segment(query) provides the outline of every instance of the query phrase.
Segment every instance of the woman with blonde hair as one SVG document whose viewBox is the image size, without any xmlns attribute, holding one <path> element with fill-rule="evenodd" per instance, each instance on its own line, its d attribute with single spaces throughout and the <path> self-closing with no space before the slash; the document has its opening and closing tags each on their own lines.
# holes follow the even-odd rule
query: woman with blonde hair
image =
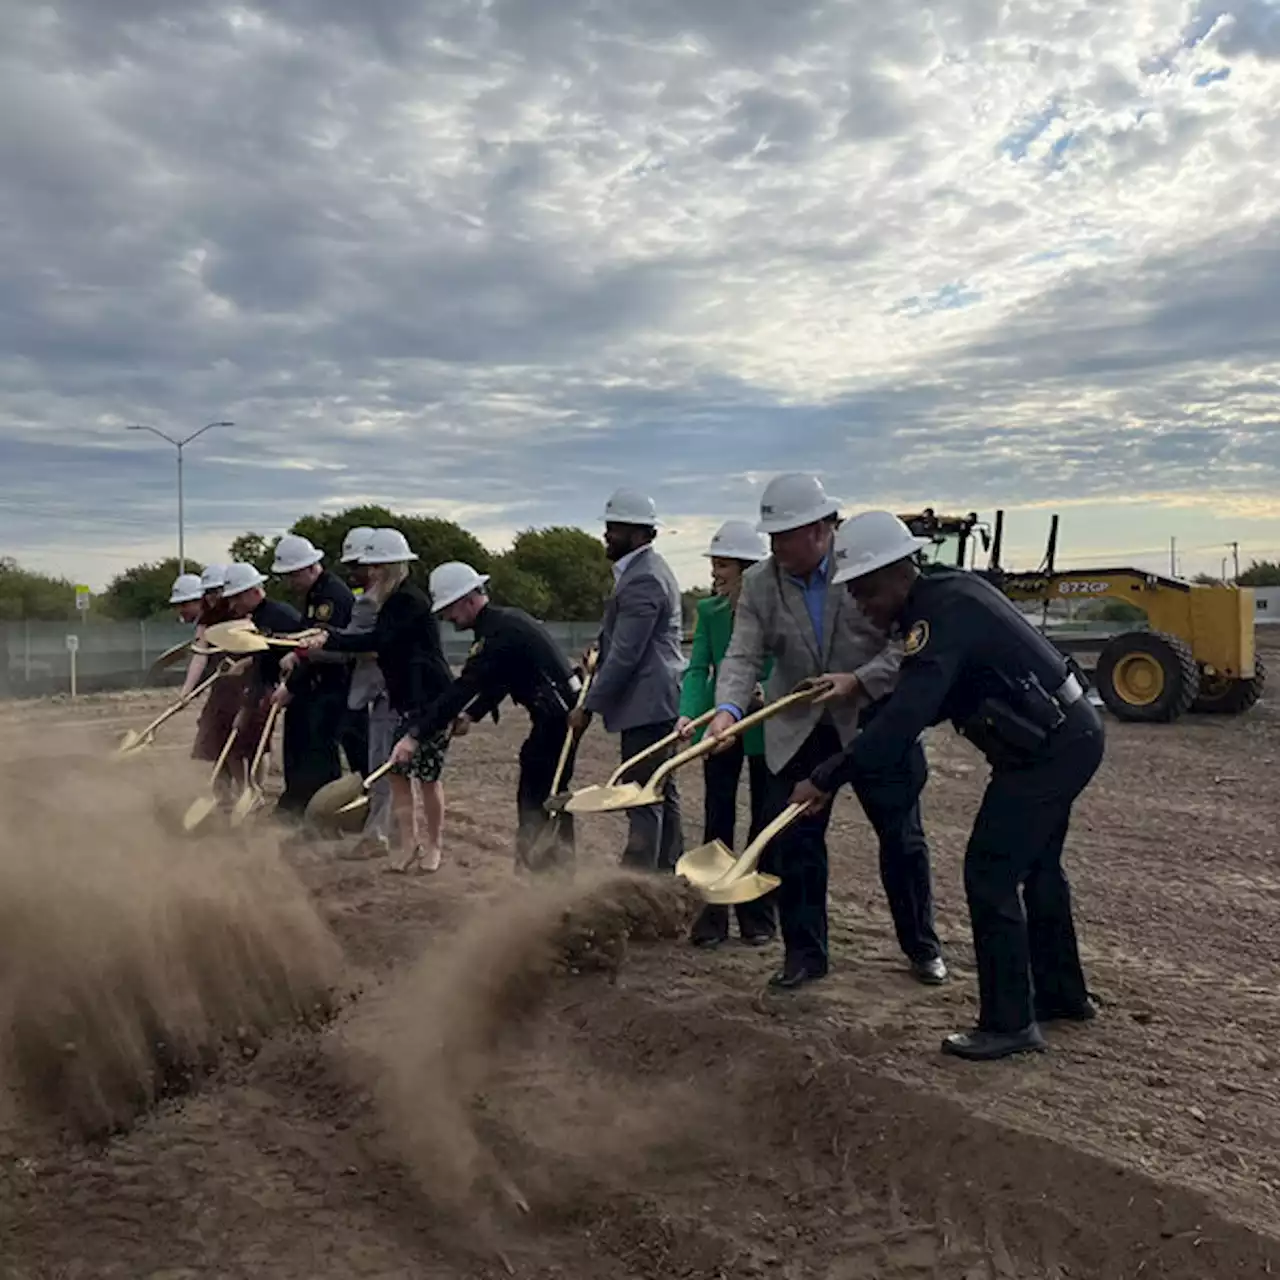
<svg viewBox="0 0 1280 1280">
<path fill-rule="evenodd" d="M 420 714 L 453 685 L 453 675 L 443 653 L 439 630 L 428 595 L 410 580 L 410 564 L 417 559 L 400 530 L 373 529 L 358 562 L 370 570 L 365 590 L 379 605 L 374 631 L 362 633 L 332 632 L 315 640 L 313 646 L 344 653 L 374 652 L 385 680 L 390 707 L 400 718 L 396 738 L 402 737 Z M 387 871 L 437 871 L 441 861 L 444 800 L 441 778 L 448 742 L 447 730 L 420 742 L 411 760 L 395 766 L 389 776 L 401 858 L 388 865 Z M 417 839 L 413 782 L 419 782 L 426 838 Z"/>
</svg>

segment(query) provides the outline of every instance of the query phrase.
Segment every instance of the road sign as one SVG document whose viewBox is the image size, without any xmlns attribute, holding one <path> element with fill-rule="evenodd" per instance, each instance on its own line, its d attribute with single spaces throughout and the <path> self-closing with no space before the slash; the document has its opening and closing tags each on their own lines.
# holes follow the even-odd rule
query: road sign
<svg viewBox="0 0 1280 1280">
<path fill-rule="evenodd" d="M 76 634 L 67 634 L 65 637 L 65 643 L 67 651 L 73 654 L 78 651 L 80 637 Z"/>
<path fill-rule="evenodd" d="M 75 591 L 75 606 L 78 611 L 86 611 L 89 609 L 91 596 L 90 588 L 86 585 L 77 584 L 74 589 Z"/>
</svg>

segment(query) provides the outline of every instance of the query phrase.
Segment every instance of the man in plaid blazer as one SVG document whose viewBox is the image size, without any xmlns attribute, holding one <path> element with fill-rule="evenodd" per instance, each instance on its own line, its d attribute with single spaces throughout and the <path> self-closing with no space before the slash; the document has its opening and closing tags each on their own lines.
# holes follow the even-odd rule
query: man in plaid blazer
<svg viewBox="0 0 1280 1280">
<path fill-rule="evenodd" d="M 902 650 L 872 624 L 845 591 L 830 584 L 835 569 L 832 543 L 839 511 L 815 476 L 789 472 L 773 479 L 762 494 L 760 531 L 770 536 L 772 554 L 745 574 L 734 631 L 716 681 L 717 715 L 706 730 L 712 735 L 722 732 L 744 714 L 764 659 L 774 660 L 765 693 L 769 702 L 793 690 L 801 680 L 834 671 L 856 673 L 857 689 L 845 702 L 806 703 L 787 709 L 765 723 L 765 755 L 770 774 L 766 819 L 785 809 L 795 783 L 849 741 L 895 686 Z M 919 796 L 928 775 L 923 749 L 919 741 L 900 766 L 858 790 L 858 798 L 879 839 L 881 876 L 899 941 L 917 979 L 930 984 L 945 982 L 947 974 L 934 924 L 929 853 L 921 822 Z M 781 877 L 776 906 L 785 947 L 784 965 L 770 982 L 786 990 L 826 976 L 829 967 L 827 940 L 828 807 L 818 814 L 802 817 L 777 836 L 766 851 L 760 868 Z M 755 907 L 772 919 L 772 894 Z"/>
</svg>

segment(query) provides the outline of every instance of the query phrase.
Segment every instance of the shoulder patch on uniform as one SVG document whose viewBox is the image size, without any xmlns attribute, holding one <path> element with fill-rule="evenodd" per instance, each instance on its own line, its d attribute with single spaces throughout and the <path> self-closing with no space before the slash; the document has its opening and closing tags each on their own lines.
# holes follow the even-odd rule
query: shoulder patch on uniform
<svg viewBox="0 0 1280 1280">
<path fill-rule="evenodd" d="M 473 658 L 479 654 L 483 648 L 485 643 L 483 639 L 475 641 L 469 650 L 468 657 Z"/>
<path fill-rule="evenodd" d="M 912 656 L 925 648 L 928 642 L 930 634 L 929 623 L 925 620 L 919 620 L 912 625 L 908 631 L 904 641 L 904 656 Z"/>
<path fill-rule="evenodd" d="M 333 611 L 333 604 L 329 601 L 324 601 L 315 606 L 314 617 L 319 621 L 323 622 L 327 621 L 332 617 Z"/>
</svg>

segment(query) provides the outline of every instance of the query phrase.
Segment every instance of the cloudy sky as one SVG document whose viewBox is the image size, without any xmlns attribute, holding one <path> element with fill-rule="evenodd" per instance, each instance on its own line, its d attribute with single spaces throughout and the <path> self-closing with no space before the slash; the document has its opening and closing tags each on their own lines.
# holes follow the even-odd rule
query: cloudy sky
<svg viewBox="0 0 1280 1280">
<path fill-rule="evenodd" d="M 1062 511 L 1065 556 L 1167 565 L 1169 536 L 1177 536 L 1183 570 L 1217 569 L 1231 539 L 1248 555 L 1280 555 L 1280 431 L 1280 10 L 1274 0 L 464 0 L 0 0 L 0 552 L 98 586 L 120 568 L 175 547 L 174 451 L 125 424 L 147 423 L 177 436 L 231 418 L 188 448 L 187 550 L 213 560 L 237 531 L 279 532 L 298 514 L 369 500 L 460 519 L 497 548 L 521 527 L 571 521 L 596 530 L 604 497 L 621 482 L 651 490 L 672 530 L 662 543 L 687 585 L 703 577 L 699 553 L 719 520 L 752 513 L 762 481 L 778 469 L 817 469 L 846 507 L 1007 509 L 1014 559 L 1036 561 L 1050 510 Z"/>
</svg>

